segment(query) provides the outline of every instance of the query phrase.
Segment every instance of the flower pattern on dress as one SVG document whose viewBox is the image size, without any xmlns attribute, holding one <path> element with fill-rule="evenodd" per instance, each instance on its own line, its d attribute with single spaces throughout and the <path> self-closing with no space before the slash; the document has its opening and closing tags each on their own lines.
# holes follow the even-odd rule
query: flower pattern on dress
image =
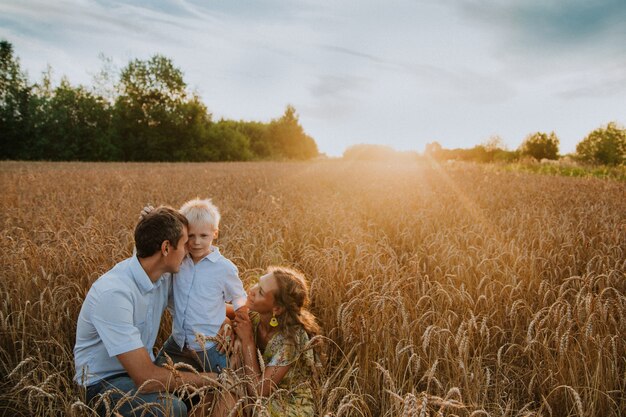
<svg viewBox="0 0 626 417">
<path fill-rule="evenodd" d="M 312 348 L 306 348 L 309 338 L 304 328 L 300 327 L 297 331 L 295 337 L 295 342 L 287 338 L 280 332 L 271 337 L 262 355 L 266 367 L 291 365 L 289 369 L 278 385 L 278 390 L 268 398 L 266 406 L 271 417 L 285 416 L 290 417 L 308 417 L 314 415 L 314 407 L 312 391 L 310 385 L 310 380 L 313 374 L 311 366 L 315 363 L 314 354 Z M 258 314 L 250 313 L 254 331 L 255 339 L 260 318 Z"/>
</svg>

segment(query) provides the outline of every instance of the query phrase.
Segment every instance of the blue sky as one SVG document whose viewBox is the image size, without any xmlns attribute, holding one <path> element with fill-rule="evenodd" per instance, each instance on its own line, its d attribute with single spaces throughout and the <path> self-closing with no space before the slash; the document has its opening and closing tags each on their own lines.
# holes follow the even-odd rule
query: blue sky
<svg viewBox="0 0 626 417">
<path fill-rule="evenodd" d="M 215 117 L 267 121 L 282 114 L 287 104 L 295 106 L 305 131 L 316 139 L 321 152 L 340 156 L 347 146 L 359 143 L 387 144 L 399 150 L 423 150 L 426 143 L 436 141 L 449 148 L 474 146 L 498 134 L 510 148 L 516 148 L 528 133 L 555 131 L 561 141 L 561 153 L 574 151 L 576 143 L 594 129 L 612 121 L 626 125 L 626 0 L 387 0 L 284 1 L 272 0 L 193 0 L 122 1 L 110 0 L 0 0 L 0 37 L 11 41 L 31 81 L 38 80 L 48 64 L 57 78 L 65 74 L 73 84 L 93 85 L 92 78 L 103 65 L 98 55 L 105 54 L 119 69 L 135 58 L 146 59 L 157 53 L 167 56 L 184 72 L 186 83 L 199 94 Z"/>
</svg>

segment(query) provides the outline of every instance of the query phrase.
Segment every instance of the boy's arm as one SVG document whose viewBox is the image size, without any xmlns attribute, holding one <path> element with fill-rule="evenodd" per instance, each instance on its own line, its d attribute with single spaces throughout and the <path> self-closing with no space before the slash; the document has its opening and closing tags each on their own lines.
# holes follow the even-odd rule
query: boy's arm
<svg viewBox="0 0 626 417">
<path fill-rule="evenodd" d="M 234 320 L 235 316 L 235 310 L 232 304 L 228 303 L 225 303 L 226 309 L 226 317 L 231 320 Z"/>
<path fill-rule="evenodd" d="M 238 271 L 236 266 L 232 265 L 232 269 L 227 275 L 224 284 L 224 289 L 225 301 L 230 302 L 234 310 L 230 311 L 227 303 L 227 315 L 231 320 L 234 319 L 234 312 L 240 310 L 240 308 L 246 305 L 247 297 L 247 293 L 244 288 L 241 280 L 238 275 Z"/>
<path fill-rule="evenodd" d="M 243 312 L 248 313 L 248 307 L 245 305 L 241 306 L 236 310 L 235 309 L 233 305 L 229 303 L 225 303 L 226 309 L 226 317 L 231 320 L 231 321 L 235 319 L 236 313 L 236 311 L 242 311 Z"/>
<path fill-rule="evenodd" d="M 247 305 L 244 305 L 237 309 L 235 315 L 241 314 L 247 316 L 249 313 L 249 309 Z"/>
</svg>

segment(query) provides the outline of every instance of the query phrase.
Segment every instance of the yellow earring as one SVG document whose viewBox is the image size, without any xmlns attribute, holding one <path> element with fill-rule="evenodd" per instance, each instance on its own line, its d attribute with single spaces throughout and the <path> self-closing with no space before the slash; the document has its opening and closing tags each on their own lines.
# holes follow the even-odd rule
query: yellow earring
<svg viewBox="0 0 626 417">
<path fill-rule="evenodd" d="M 273 313 L 273 315 L 269 323 L 271 327 L 276 327 L 280 324 L 279 323 L 275 316 L 275 313 Z"/>
</svg>

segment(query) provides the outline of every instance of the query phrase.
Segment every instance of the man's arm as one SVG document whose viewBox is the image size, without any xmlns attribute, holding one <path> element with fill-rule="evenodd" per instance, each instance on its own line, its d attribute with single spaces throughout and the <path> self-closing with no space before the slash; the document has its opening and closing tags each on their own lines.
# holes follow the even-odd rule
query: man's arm
<svg viewBox="0 0 626 417">
<path fill-rule="evenodd" d="M 164 391 L 170 392 L 185 384 L 190 384 L 197 387 L 210 385 L 217 379 L 217 375 L 213 373 L 202 373 L 196 374 L 191 372 L 173 371 L 158 366 L 153 363 L 146 349 L 142 347 L 116 356 L 137 387 L 141 387 L 140 392 L 145 393 Z"/>
</svg>

